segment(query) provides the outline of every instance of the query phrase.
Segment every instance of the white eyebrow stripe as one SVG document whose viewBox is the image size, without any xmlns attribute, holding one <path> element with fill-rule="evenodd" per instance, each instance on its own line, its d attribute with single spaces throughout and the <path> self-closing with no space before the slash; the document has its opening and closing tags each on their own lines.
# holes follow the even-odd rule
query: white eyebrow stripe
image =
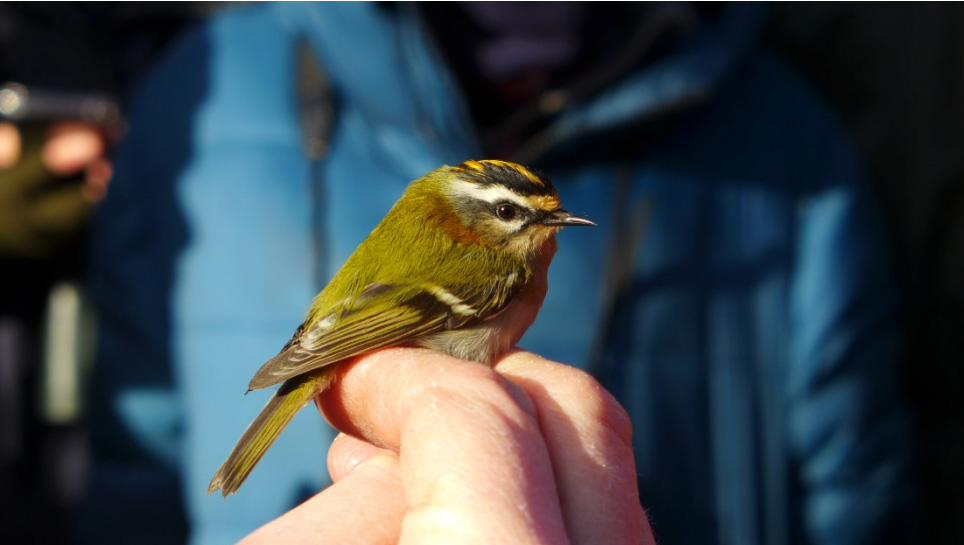
<svg viewBox="0 0 964 545">
<path fill-rule="evenodd" d="M 463 196 L 485 201 L 493 204 L 508 201 L 527 209 L 532 208 L 531 204 L 514 192 L 504 186 L 497 184 L 491 184 L 483 186 L 473 182 L 459 180 L 454 182 L 450 186 L 455 194 L 459 196 Z"/>
</svg>

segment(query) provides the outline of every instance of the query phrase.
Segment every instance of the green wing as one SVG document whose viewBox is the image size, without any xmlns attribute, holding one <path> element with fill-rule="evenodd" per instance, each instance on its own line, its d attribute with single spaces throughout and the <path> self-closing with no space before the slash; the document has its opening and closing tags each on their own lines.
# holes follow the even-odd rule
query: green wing
<svg viewBox="0 0 964 545">
<path fill-rule="evenodd" d="M 520 264 L 503 274 L 489 275 L 490 280 L 482 286 L 442 286 L 426 282 L 403 285 L 377 282 L 370 284 L 349 304 L 300 327 L 279 354 L 265 363 L 250 382 L 249 389 L 264 388 L 314 369 L 383 347 L 402 344 L 419 337 L 446 329 L 454 329 L 476 321 L 490 319 L 505 310 L 528 277 L 526 269 Z"/>
</svg>

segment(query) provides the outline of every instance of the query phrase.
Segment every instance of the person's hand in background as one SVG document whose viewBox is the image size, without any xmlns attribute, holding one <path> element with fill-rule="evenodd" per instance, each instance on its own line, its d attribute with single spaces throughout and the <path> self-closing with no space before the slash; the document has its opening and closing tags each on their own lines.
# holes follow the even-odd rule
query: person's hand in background
<svg viewBox="0 0 964 545">
<path fill-rule="evenodd" d="M 112 174 L 112 168 L 108 156 L 108 146 L 102 129 L 93 124 L 80 122 L 60 122 L 54 124 L 48 129 L 45 142 L 41 151 L 41 158 L 46 169 L 57 176 L 68 177 L 84 172 L 84 184 L 81 190 L 83 197 L 90 202 L 97 203 L 106 196 L 107 186 Z"/>
<path fill-rule="evenodd" d="M 340 544 L 431 543 L 653 544 L 654 540 L 638 498 L 630 423 L 624 409 L 585 372 L 519 350 L 504 358 L 492 369 L 424 349 L 394 348 L 371 354 L 343 367 L 335 384 L 316 401 L 330 422 L 343 432 L 329 450 L 328 463 L 334 485 L 250 535 L 242 543 L 336 543 Z"/>
<path fill-rule="evenodd" d="M 105 129 L 95 124 L 75 121 L 60 121 L 47 125 L 29 124 L 18 126 L 8 122 L 0 122 L 0 258 L 50 258 L 76 247 L 96 205 L 105 198 L 113 167 L 108 157 L 110 143 Z"/>
<path fill-rule="evenodd" d="M 101 201 L 106 194 L 107 186 L 112 174 L 111 164 L 108 158 L 108 146 L 102 128 L 90 123 L 66 121 L 52 124 L 46 131 L 40 154 L 42 163 L 48 172 L 60 177 L 69 177 L 84 172 L 84 184 L 81 191 L 85 199 L 93 203 Z M 20 134 L 16 126 L 8 122 L 0 122 L 0 170 L 13 167 L 20 160 L 23 146 Z"/>
<path fill-rule="evenodd" d="M 8 169 L 15 165 L 19 160 L 22 146 L 20 136 L 16 126 L 8 122 L 0 122 L 0 170 Z"/>
</svg>

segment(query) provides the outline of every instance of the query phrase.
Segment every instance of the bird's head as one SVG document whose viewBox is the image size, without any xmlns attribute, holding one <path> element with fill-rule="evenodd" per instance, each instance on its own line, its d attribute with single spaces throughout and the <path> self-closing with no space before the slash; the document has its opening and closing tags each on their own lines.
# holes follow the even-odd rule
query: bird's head
<svg viewBox="0 0 964 545">
<path fill-rule="evenodd" d="M 423 178 L 426 185 L 423 190 L 441 198 L 445 206 L 437 206 L 428 214 L 427 221 L 440 225 L 451 235 L 462 242 L 471 242 L 506 251 L 527 259 L 563 226 L 596 225 L 593 221 L 572 214 L 561 208 L 558 196 L 551 182 L 543 176 L 515 163 L 495 160 L 469 160 L 457 166 L 438 169 Z"/>
</svg>

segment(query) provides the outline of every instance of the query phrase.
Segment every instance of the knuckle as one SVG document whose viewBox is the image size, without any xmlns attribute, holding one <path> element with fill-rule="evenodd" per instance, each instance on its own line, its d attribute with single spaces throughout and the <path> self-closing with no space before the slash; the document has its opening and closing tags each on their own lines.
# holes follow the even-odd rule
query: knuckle
<svg viewBox="0 0 964 545">
<path fill-rule="evenodd" d="M 517 420 L 526 416 L 534 420 L 535 411 L 534 405 L 527 396 L 489 367 L 473 363 L 455 367 L 440 367 L 422 383 L 415 402 L 414 410 L 467 412 L 480 419 L 490 418 L 497 421 L 506 419 Z"/>
<path fill-rule="evenodd" d="M 574 400 L 578 405 L 579 411 L 587 418 L 599 423 L 602 427 L 615 435 L 621 442 L 631 446 L 632 442 L 632 425 L 628 414 L 619 402 L 590 374 L 577 368 L 569 367 L 562 371 L 563 375 L 555 386 L 555 394 L 558 399 Z"/>
</svg>

